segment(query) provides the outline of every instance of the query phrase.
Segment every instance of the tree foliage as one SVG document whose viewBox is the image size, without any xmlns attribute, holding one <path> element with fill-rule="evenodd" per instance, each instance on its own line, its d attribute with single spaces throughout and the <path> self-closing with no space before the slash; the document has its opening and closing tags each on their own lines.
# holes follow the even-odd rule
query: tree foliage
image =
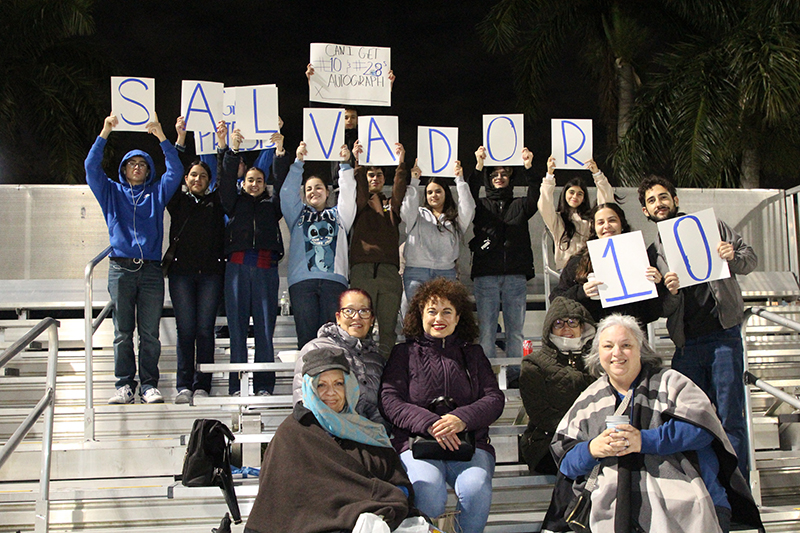
<svg viewBox="0 0 800 533">
<path fill-rule="evenodd" d="M 107 76 L 102 52 L 91 47 L 86 38 L 94 32 L 91 10 L 95 0 L 3 0 L 0 4 L 0 120 L 0 148 L 6 160 L 31 159 L 44 164 L 56 182 L 71 183 L 82 181 L 86 141 L 96 134 L 98 118 L 102 116 Z"/>
</svg>

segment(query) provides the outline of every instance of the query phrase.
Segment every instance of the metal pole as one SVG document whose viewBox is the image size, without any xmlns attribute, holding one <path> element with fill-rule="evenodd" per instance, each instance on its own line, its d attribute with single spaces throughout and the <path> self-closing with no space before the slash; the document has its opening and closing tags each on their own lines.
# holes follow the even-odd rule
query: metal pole
<svg viewBox="0 0 800 533">
<path fill-rule="evenodd" d="M 749 372 L 748 357 L 748 350 L 746 338 L 747 324 L 756 307 L 745 310 L 743 323 L 741 329 L 743 353 L 743 366 L 744 372 L 742 385 L 744 388 L 745 416 L 746 427 L 748 446 L 748 460 L 750 484 L 751 492 L 755 501 L 756 505 L 761 506 L 762 501 L 761 497 L 760 474 L 757 469 L 755 454 L 755 448 L 752 404 L 751 399 L 750 390 L 745 377 Z"/>
<path fill-rule="evenodd" d="M 44 426 L 42 448 L 42 462 L 40 480 L 40 488 L 36 503 L 35 528 L 35 533 L 47 533 L 49 528 L 49 490 L 51 467 L 54 415 L 54 410 L 57 370 L 58 347 L 59 343 L 57 327 L 54 323 L 49 329 L 49 346 L 47 376 L 47 387 L 46 394 L 48 401 L 44 414 Z"/>
<path fill-rule="evenodd" d="M 95 413 L 93 403 L 93 335 L 96 328 L 92 322 L 93 300 L 92 280 L 94 267 L 110 253 L 113 248 L 109 246 L 89 262 L 85 268 L 85 303 L 84 310 L 85 332 L 85 399 L 84 422 L 84 440 L 95 440 Z"/>
</svg>

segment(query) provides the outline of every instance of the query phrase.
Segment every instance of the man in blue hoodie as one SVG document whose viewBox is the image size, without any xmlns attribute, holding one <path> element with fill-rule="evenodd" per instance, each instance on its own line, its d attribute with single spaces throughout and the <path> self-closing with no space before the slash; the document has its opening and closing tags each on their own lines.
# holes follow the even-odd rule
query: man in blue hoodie
<svg viewBox="0 0 800 533">
<path fill-rule="evenodd" d="M 158 120 L 147 125 L 147 131 L 158 138 L 166 160 L 166 173 L 158 180 L 155 175 L 155 166 L 149 154 L 140 150 L 129 151 L 122 159 L 117 179 L 110 179 L 102 169 L 103 153 L 109 134 L 118 123 L 117 117 L 113 114 L 105 119 L 103 127 L 85 161 L 87 183 L 100 205 L 107 223 L 112 250 L 109 263 L 108 288 L 114 307 L 113 317 L 115 329 L 114 352 L 115 360 L 116 392 L 109 400 L 109 405 L 134 403 L 135 379 L 137 369 L 133 343 L 134 328 L 138 325 L 140 394 L 144 403 L 160 403 L 164 400 L 157 388 L 159 377 L 158 363 L 160 356 L 159 326 L 164 298 L 164 283 L 160 264 L 162 251 L 163 217 L 165 206 L 181 184 L 182 166 L 176 149 L 167 139 Z"/>
</svg>

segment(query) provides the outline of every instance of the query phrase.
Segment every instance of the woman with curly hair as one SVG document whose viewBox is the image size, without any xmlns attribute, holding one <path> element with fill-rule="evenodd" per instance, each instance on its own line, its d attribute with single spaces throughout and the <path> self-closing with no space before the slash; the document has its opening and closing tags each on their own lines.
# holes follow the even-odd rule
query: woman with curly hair
<svg viewBox="0 0 800 533">
<path fill-rule="evenodd" d="M 479 333 L 468 292 L 459 282 L 438 278 L 421 285 L 410 303 L 404 324 L 406 342 L 395 346 L 384 370 L 380 398 L 383 417 L 394 426 L 392 443 L 399 454 L 414 488 L 419 509 L 432 518 L 444 513 L 447 496 L 447 483 L 454 488 L 458 499 L 456 519 L 463 533 L 478 533 L 484 530 L 491 504 L 492 479 L 495 465 L 494 448 L 489 444 L 488 427 L 502 414 L 504 398 L 490 364 L 480 345 L 474 343 Z M 417 449 L 409 446 L 409 437 L 432 437 L 442 450 L 435 458 L 422 458 Z M 462 448 L 462 440 L 474 438 L 474 453 L 469 460 L 449 459 Z"/>
</svg>

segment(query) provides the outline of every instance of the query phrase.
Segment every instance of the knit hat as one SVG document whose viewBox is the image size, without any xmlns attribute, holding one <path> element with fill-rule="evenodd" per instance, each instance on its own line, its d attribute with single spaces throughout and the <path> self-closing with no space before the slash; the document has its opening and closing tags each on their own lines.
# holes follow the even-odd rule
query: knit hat
<svg viewBox="0 0 800 533">
<path fill-rule="evenodd" d="M 327 370 L 338 369 L 346 373 L 350 373 L 350 366 L 346 357 L 346 350 L 342 348 L 329 346 L 314 349 L 305 354 L 302 372 L 311 376 L 316 376 Z"/>
</svg>

